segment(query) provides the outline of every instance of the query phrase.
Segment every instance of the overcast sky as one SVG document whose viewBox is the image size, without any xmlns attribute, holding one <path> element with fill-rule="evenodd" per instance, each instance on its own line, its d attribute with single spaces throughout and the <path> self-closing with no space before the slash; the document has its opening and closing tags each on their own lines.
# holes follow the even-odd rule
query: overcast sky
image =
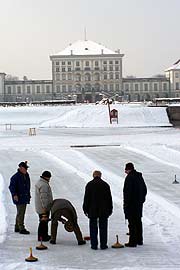
<svg viewBox="0 0 180 270">
<path fill-rule="evenodd" d="M 77 40 L 84 39 L 84 30 L 85 26 L 87 30 L 87 39 L 100 43 L 113 50 L 120 49 L 125 55 L 123 61 L 123 76 L 132 75 L 139 77 L 150 77 L 157 74 L 163 74 L 165 69 L 170 66 L 180 58 L 180 0 L 0 0 L 0 71 L 17 76 L 21 79 L 25 74 L 28 78 L 35 79 L 51 79 L 51 64 L 49 56 L 62 50 L 71 43 Z"/>
</svg>

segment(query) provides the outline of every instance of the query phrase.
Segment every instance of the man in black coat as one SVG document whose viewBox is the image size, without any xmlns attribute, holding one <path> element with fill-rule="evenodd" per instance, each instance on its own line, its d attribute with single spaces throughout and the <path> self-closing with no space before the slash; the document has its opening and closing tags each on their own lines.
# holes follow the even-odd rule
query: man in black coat
<svg viewBox="0 0 180 270">
<path fill-rule="evenodd" d="M 125 218 L 128 219 L 129 227 L 129 234 L 130 232 L 129 242 L 125 244 L 125 246 L 130 247 L 135 247 L 138 245 L 143 245 L 143 240 L 142 221 L 141 221 L 143 206 L 147 192 L 147 190 L 146 185 L 142 176 L 142 173 L 138 172 L 134 169 L 134 167 L 133 163 L 127 163 L 125 167 L 125 172 L 127 175 L 125 179 L 123 191 L 124 203 L 124 210 Z"/>
<path fill-rule="evenodd" d="M 113 208 L 112 199 L 110 188 L 110 187 L 106 182 L 101 179 L 101 172 L 99 171 L 94 171 L 93 173 L 93 177 L 94 179 L 87 184 L 85 190 L 84 200 L 83 205 L 83 210 L 86 216 L 88 216 L 89 220 L 90 232 L 91 244 L 91 248 L 96 250 L 98 246 L 98 238 L 97 240 L 98 232 L 98 226 L 99 224 L 100 244 L 100 249 L 104 249 L 108 248 L 107 243 L 107 236 L 108 218 L 112 213 Z"/>
</svg>

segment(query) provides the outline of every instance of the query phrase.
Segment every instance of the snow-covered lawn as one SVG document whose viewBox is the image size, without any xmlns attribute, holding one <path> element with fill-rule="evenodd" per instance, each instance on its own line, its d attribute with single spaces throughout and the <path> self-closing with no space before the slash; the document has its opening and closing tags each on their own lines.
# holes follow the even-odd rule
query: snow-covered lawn
<svg viewBox="0 0 180 270">
<path fill-rule="evenodd" d="M 178 181 L 180 181 L 180 130 L 172 127 L 168 121 L 165 108 L 150 108 L 142 106 L 113 105 L 119 112 L 119 124 L 109 125 L 107 106 L 83 105 L 78 106 L 36 107 L 10 108 L 0 108 L 0 202 L 1 208 L 0 231 L 0 269 L 14 270 L 19 269 L 37 270 L 78 269 L 180 269 L 180 185 L 172 183 L 176 175 Z M 102 171 L 103 177 L 111 186 L 114 205 L 114 211 L 109 220 L 109 249 L 104 251 L 100 250 L 95 251 L 90 249 L 89 242 L 84 246 L 78 246 L 74 234 L 65 232 L 61 224 L 59 223 L 57 243 L 54 247 L 47 242 L 48 250 L 38 251 L 34 248 L 38 245 L 37 236 L 38 217 L 34 209 L 34 185 L 43 170 L 50 170 L 53 176 L 51 182 L 54 198 L 67 198 L 73 203 L 77 210 L 79 219 L 79 224 L 84 235 L 88 235 L 88 219 L 83 215 L 82 206 L 85 185 L 90 180 L 94 168 Z M 122 208 L 122 190 L 124 179 L 124 164 L 129 161 L 134 162 L 137 170 L 142 171 L 148 188 L 147 200 L 144 206 L 144 245 L 136 248 L 112 249 L 111 245 L 116 241 L 115 235 L 119 235 L 120 242 L 124 243 L 128 241 L 127 229 Z M 31 234 L 24 236 L 14 232 L 14 221 L 16 210 L 12 202 L 8 188 L 10 176 L 15 173 L 19 162 L 24 160 L 28 160 L 32 186 L 32 201 L 28 207 L 25 223 Z M 25 258 L 29 256 L 29 247 L 33 247 L 33 253 L 39 260 L 34 263 L 25 263 Z M 32 137 L 28 135 L 30 127 L 35 127 L 37 135 Z M 12 130 L 5 130 L 5 124 L 12 124 Z"/>
</svg>

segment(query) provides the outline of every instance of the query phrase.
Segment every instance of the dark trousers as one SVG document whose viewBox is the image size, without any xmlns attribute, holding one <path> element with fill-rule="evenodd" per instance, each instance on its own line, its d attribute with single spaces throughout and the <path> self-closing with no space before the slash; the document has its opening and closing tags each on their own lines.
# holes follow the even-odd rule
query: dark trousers
<svg viewBox="0 0 180 270">
<path fill-rule="evenodd" d="M 106 247 L 107 243 L 107 234 L 108 218 L 90 218 L 89 225 L 90 229 L 91 247 L 93 248 L 97 248 L 98 244 L 98 226 L 99 228 L 100 246 L 102 248 Z"/>
<path fill-rule="evenodd" d="M 129 243 L 132 244 L 136 244 L 143 243 L 143 233 L 141 217 L 131 217 L 133 218 L 128 218 L 129 226 L 129 234 L 130 232 Z"/>
<path fill-rule="evenodd" d="M 24 224 L 24 220 L 26 209 L 26 204 L 19 204 L 21 205 L 16 205 L 17 211 L 16 219 L 15 228 L 16 230 L 20 230 L 20 231 L 24 229 L 25 228 Z"/>
<path fill-rule="evenodd" d="M 39 214 L 39 219 L 38 234 L 38 240 L 41 240 L 42 237 L 42 240 L 46 239 L 48 235 L 48 221 L 41 221 L 41 219 L 43 215 L 44 214 Z M 49 219 L 49 213 L 46 213 L 46 214 Z"/>
</svg>

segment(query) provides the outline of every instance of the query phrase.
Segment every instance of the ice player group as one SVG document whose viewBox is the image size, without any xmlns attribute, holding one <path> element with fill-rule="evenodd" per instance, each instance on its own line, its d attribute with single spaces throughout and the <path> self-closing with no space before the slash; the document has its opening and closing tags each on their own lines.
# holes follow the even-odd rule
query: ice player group
<svg viewBox="0 0 180 270">
<path fill-rule="evenodd" d="M 53 200 L 53 194 L 50 186 L 51 172 L 49 171 L 44 171 L 35 185 L 35 208 L 39 217 L 38 232 L 38 241 L 50 241 L 51 244 L 56 244 L 58 221 L 62 222 L 66 231 L 71 232 L 73 231 L 77 239 L 78 245 L 84 245 L 86 242 L 79 227 L 77 215 L 75 208 L 69 200 L 62 198 Z M 84 213 L 89 218 L 89 228 L 91 249 L 96 250 L 99 248 L 103 250 L 108 249 L 108 219 L 113 211 L 113 204 L 110 185 L 102 179 L 102 173 L 96 169 L 93 173 L 93 179 L 86 184 L 83 203 L 82 205 Z M 123 206 L 125 217 L 128 221 L 129 233 L 129 242 L 124 244 L 127 247 L 137 247 L 137 245 L 143 245 L 143 237 L 142 218 L 143 204 L 145 200 L 147 192 L 147 188 L 141 173 L 135 170 L 133 163 L 130 162 L 125 165 L 125 172 L 127 175 L 125 178 L 123 190 Z M 19 163 L 17 172 L 11 177 L 9 187 L 12 197 L 13 202 L 15 205 L 17 210 L 14 231 L 17 233 L 25 235 L 31 234 L 25 227 L 24 222 L 27 204 L 29 204 L 31 199 L 30 188 L 30 177 L 27 171 L 29 167 L 26 161 Z M 48 234 L 48 222 L 51 221 L 51 235 Z"/>
</svg>

